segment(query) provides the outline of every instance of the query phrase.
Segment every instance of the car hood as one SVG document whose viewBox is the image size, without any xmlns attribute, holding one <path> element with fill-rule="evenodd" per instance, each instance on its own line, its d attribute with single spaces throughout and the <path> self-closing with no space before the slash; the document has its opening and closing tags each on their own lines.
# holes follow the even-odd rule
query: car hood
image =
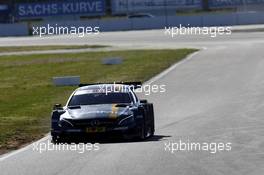
<svg viewBox="0 0 264 175">
<path fill-rule="evenodd" d="M 102 118 L 117 118 L 122 115 L 131 115 L 132 113 L 129 108 L 129 106 L 125 106 L 124 104 L 121 108 L 119 105 L 115 104 L 105 104 L 101 105 L 89 105 L 81 106 L 77 108 L 71 109 L 67 108 L 65 113 L 61 115 L 61 120 L 62 118 L 67 119 L 83 119 Z"/>
</svg>

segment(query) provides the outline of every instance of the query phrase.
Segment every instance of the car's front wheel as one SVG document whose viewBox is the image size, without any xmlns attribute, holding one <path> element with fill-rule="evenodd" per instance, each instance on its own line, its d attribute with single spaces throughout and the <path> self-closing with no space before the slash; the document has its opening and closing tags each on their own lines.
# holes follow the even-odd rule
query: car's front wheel
<svg viewBox="0 0 264 175">
<path fill-rule="evenodd" d="M 58 144 L 66 141 L 66 138 L 61 136 L 53 135 L 51 138 L 51 142 L 55 144 Z"/>
<path fill-rule="evenodd" d="M 51 141 L 52 143 L 57 144 L 59 142 L 58 137 L 54 136 L 52 136 Z"/>
<path fill-rule="evenodd" d="M 148 126 L 144 124 L 142 124 L 141 128 L 140 126 L 138 133 L 139 131 L 138 136 L 138 140 L 142 140 L 141 141 L 153 136 L 154 132 L 151 126 Z"/>
<path fill-rule="evenodd" d="M 143 123 L 139 130 L 139 140 L 145 140 L 146 138 L 146 129 L 144 124 Z"/>
</svg>

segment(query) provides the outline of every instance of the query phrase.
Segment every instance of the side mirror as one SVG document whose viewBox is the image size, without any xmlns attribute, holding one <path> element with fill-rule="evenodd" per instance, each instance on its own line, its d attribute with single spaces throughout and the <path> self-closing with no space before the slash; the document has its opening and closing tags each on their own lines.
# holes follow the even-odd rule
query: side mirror
<svg viewBox="0 0 264 175">
<path fill-rule="evenodd" d="M 63 108 L 61 104 L 56 104 L 53 106 L 53 110 L 62 110 Z"/>
<path fill-rule="evenodd" d="M 147 103 L 147 100 L 146 99 L 142 99 L 141 101 L 140 99 L 140 103 Z"/>
</svg>

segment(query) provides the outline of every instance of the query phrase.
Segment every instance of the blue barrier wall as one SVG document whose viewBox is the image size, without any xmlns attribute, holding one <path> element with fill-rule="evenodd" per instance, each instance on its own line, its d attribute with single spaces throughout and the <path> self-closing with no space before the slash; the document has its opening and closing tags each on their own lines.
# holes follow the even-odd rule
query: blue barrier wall
<svg viewBox="0 0 264 175">
<path fill-rule="evenodd" d="M 37 25 L 40 26 L 54 25 L 71 27 L 72 26 L 79 27 L 94 26 L 92 27 L 99 26 L 101 31 L 117 31 L 130 30 L 153 29 L 162 29 L 166 26 L 171 27 L 176 27 L 180 25 L 189 27 L 196 26 L 200 27 L 205 26 L 232 26 L 237 25 L 260 24 L 264 24 L 264 12 L 243 12 L 239 13 L 233 13 L 211 14 L 204 14 L 189 16 L 163 16 L 151 18 L 133 19 L 122 18 L 116 19 L 106 19 L 98 20 L 100 19 L 88 20 L 79 21 L 81 20 L 74 21 L 56 22 L 42 23 Z M 28 35 L 28 31 L 30 30 L 26 24 L 2 24 L 0 27 L 0 36 Z"/>
</svg>

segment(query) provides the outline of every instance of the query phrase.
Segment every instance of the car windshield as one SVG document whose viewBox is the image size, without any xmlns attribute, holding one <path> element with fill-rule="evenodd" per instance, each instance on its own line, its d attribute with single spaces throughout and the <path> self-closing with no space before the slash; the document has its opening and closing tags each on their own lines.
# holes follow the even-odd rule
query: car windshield
<svg viewBox="0 0 264 175">
<path fill-rule="evenodd" d="M 68 105 L 69 106 L 87 105 L 106 104 L 112 104 L 127 103 L 131 103 L 131 99 L 130 98 L 129 93 L 107 93 L 109 94 L 103 93 L 90 93 L 88 94 L 74 95 L 71 99 Z"/>
</svg>

